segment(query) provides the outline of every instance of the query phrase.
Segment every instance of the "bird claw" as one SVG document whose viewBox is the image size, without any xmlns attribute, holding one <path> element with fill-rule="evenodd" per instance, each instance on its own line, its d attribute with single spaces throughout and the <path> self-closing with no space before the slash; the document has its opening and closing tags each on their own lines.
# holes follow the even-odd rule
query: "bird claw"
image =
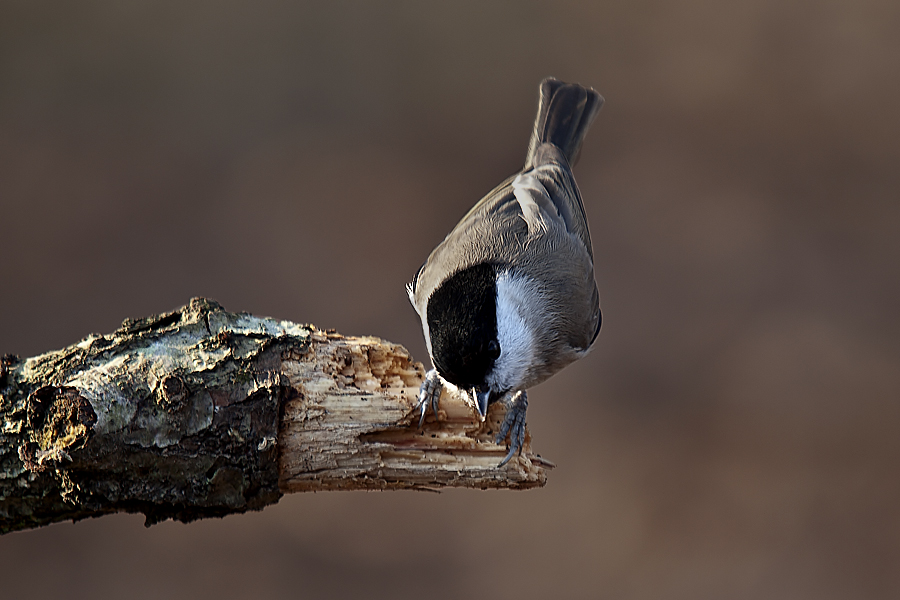
<svg viewBox="0 0 900 600">
<path fill-rule="evenodd" d="M 420 388 L 417 407 L 420 411 L 419 428 L 423 426 L 428 406 L 430 405 L 437 420 L 439 401 L 443 388 L 443 384 L 439 375 L 435 368 L 426 373 L 426 377 Z"/>
<path fill-rule="evenodd" d="M 525 418 L 528 404 L 526 391 L 522 390 L 515 393 L 512 397 L 502 400 L 507 408 L 505 417 L 495 441 L 498 445 L 503 443 L 508 435 L 510 439 L 509 451 L 497 468 L 504 466 L 516 453 L 520 453 L 523 446 L 525 434 Z"/>
<path fill-rule="evenodd" d="M 506 407 L 507 411 L 499 432 L 495 439 L 495 444 L 502 445 L 508 436 L 510 441 L 508 453 L 496 468 L 500 468 L 509 462 L 513 456 L 522 451 L 525 436 L 526 414 L 528 404 L 526 391 L 522 390 L 501 400 Z M 419 427 L 423 426 L 429 405 L 437 420 L 440 397 L 443 389 L 443 382 L 435 368 L 427 372 L 425 379 L 420 388 L 417 407 L 420 412 Z"/>
</svg>

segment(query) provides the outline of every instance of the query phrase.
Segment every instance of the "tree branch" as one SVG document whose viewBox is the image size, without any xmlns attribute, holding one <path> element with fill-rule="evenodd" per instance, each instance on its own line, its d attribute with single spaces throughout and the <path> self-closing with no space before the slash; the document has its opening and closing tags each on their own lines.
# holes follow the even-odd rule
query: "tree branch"
<svg viewBox="0 0 900 600">
<path fill-rule="evenodd" d="M 548 463 L 531 453 L 528 434 L 523 454 L 498 470 L 505 449 L 491 441 L 504 415 L 502 406 L 494 404 L 482 423 L 463 394 L 444 393 L 438 421 L 430 415 L 420 430 L 414 404 L 425 371 L 403 347 L 371 337 L 352 338 L 289 322 L 227 312 L 214 302 L 196 298 L 180 310 L 126 323 L 112 335 L 90 335 L 78 344 L 26 360 L 6 355 L 0 362 L 0 533 L 121 511 L 144 513 L 148 525 L 170 518 L 185 521 L 261 509 L 291 491 L 379 489 L 435 489 L 446 486 L 524 489 L 544 485 Z"/>
</svg>

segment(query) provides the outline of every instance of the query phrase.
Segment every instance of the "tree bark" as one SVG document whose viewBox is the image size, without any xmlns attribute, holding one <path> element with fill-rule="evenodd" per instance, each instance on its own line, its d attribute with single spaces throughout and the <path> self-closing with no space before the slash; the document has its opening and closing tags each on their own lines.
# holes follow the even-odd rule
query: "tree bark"
<svg viewBox="0 0 900 600">
<path fill-rule="evenodd" d="M 415 405 L 424 370 L 403 347 L 371 337 L 354 338 L 278 320 L 228 312 L 212 301 L 196 299 L 178 311 L 127 322 L 111 335 L 90 335 L 74 346 L 25 360 L 9 355 L 0 359 L 0 533 L 122 511 L 144 513 L 148 525 L 170 518 L 185 521 L 261 509 L 289 491 L 380 489 L 437 489 L 445 486 L 524 489 L 544 485 L 548 463 L 531 453 L 528 433 L 523 453 L 501 468 L 496 467 L 506 450 L 491 441 L 505 413 L 502 405 L 493 405 L 483 423 L 464 394 L 445 392 L 437 420 L 430 414 L 420 430 Z"/>
</svg>

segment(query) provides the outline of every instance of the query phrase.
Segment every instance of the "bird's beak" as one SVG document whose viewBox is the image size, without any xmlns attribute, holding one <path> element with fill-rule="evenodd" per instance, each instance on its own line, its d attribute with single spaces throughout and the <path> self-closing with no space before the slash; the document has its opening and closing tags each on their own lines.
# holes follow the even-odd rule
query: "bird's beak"
<svg viewBox="0 0 900 600">
<path fill-rule="evenodd" d="M 481 388 L 473 388 L 472 392 L 475 403 L 482 422 L 485 418 L 489 401 L 491 395 L 491 391 L 489 387 L 485 386 Z"/>
</svg>

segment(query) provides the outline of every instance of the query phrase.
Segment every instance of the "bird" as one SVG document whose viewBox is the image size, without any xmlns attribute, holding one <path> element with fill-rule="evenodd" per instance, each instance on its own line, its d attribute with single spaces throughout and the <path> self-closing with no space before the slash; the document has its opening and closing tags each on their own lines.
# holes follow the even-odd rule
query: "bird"
<svg viewBox="0 0 900 600">
<path fill-rule="evenodd" d="M 418 397 L 421 427 L 430 406 L 436 417 L 441 391 L 449 385 L 470 394 L 480 419 L 484 420 L 489 405 L 501 401 L 508 410 L 495 440 L 499 446 L 509 437 L 509 451 L 497 468 L 501 467 L 523 448 L 528 390 L 588 353 L 601 328 L 600 298 L 595 279 L 592 244 L 583 202 L 572 171 L 579 158 L 583 140 L 605 99 L 593 89 L 549 77 L 540 83 L 538 108 L 523 169 L 508 178 L 479 200 L 430 254 L 407 287 L 408 298 L 421 319 L 426 345 L 433 368 L 427 373 Z"/>
</svg>

